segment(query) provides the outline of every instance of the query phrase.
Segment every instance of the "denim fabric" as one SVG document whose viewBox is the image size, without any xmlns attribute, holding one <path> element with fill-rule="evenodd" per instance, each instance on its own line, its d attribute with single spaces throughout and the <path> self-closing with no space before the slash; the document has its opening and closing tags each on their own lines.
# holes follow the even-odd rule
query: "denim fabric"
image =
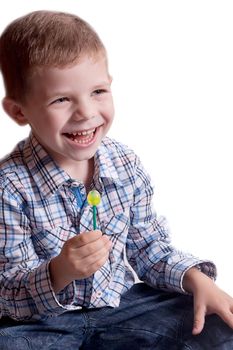
<svg viewBox="0 0 233 350">
<path fill-rule="evenodd" d="M 57 317 L 35 323 L 19 323 L 6 318 L 1 318 L 0 333 L 0 350 L 7 350 L 61 350 L 131 350 L 155 349 L 160 350 L 233 350 L 233 331 L 216 315 L 207 316 L 205 327 L 201 334 L 195 337 L 191 334 L 193 318 L 193 302 L 191 296 L 154 290 L 142 283 L 138 283 L 122 296 L 120 306 L 116 308 L 89 309 L 67 312 Z"/>
</svg>

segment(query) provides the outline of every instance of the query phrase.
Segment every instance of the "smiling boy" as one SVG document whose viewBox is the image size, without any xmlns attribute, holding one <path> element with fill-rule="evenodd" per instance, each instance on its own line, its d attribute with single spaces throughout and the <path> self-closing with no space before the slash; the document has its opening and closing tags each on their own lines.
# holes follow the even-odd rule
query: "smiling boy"
<svg viewBox="0 0 233 350">
<path fill-rule="evenodd" d="M 152 207 L 153 190 L 150 184 L 150 180 L 139 159 L 132 150 L 106 136 L 114 117 L 114 110 L 106 51 L 96 32 L 84 21 L 75 15 L 45 11 L 36 11 L 16 20 L 7 27 L 0 39 L 0 63 L 6 91 L 3 106 L 6 112 L 20 125 L 30 124 L 31 132 L 28 138 L 20 142 L 12 152 L 0 162 L 0 308 L 1 312 L 0 349 L 71 349 L 129 349 L 131 345 L 136 349 L 233 349 L 233 299 L 213 283 L 216 273 L 214 264 L 177 251 L 171 244 L 165 219 L 158 218 Z M 87 193 L 94 188 L 100 192 L 102 200 L 97 214 L 98 230 L 92 231 L 92 210 L 86 201 Z M 126 260 L 136 272 L 143 283 L 134 284 L 134 275 Z"/>
</svg>

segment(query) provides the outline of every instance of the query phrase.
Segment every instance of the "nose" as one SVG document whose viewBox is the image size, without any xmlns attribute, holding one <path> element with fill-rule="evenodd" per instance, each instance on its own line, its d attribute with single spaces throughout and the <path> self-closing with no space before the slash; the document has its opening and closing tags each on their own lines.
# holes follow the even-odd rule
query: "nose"
<svg viewBox="0 0 233 350">
<path fill-rule="evenodd" d="M 77 104 L 75 109 L 73 113 L 73 119 L 75 119 L 79 121 L 86 120 L 93 118 L 96 114 L 96 111 L 92 103 L 88 100 L 89 101 L 79 101 Z"/>
</svg>

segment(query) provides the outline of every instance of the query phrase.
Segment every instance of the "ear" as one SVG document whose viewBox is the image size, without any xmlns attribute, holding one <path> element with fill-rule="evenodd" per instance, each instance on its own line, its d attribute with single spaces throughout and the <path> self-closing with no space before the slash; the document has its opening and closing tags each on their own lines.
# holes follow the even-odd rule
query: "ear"
<svg viewBox="0 0 233 350">
<path fill-rule="evenodd" d="M 15 122 L 21 126 L 27 125 L 28 123 L 28 121 L 23 112 L 21 104 L 17 102 L 10 98 L 6 97 L 5 97 L 2 102 L 2 105 L 5 111 Z"/>
</svg>

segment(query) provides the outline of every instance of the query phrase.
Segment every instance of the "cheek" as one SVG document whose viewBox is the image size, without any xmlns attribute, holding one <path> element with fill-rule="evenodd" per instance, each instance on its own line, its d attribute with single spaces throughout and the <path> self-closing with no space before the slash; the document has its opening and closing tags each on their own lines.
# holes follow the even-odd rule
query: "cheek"
<svg viewBox="0 0 233 350">
<path fill-rule="evenodd" d="M 31 124 L 31 127 L 38 136 L 43 139 L 52 140 L 54 135 L 58 134 L 59 129 L 57 123 L 52 120 L 44 118 L 40 118 L 42 119 L 38 120 Z"/>
<path fill-rule="evenodd" d="M 114 109 L 112 108 L 107 115 L 105 120 L 106 124 L 105 135 L 108 132 L 111 127 L 112 123 L 113 123 L 114 115 Z"/>
<path fill-rule="evenodd" d="M 40 123 L 41 127 L 45 129 L 46 133 L 57 132 L 55 131 L 60 131 L 64 125 L 64 116 L 60 113 L 61 114 L 58 113 L 51 115 L 48 114 L 46 115 L 42 118 Z"/>
<path fill-rule="evenodd" d="M 112 122 L 112 121 L 114 117 L 114 113 L 115 113 L 113 101 L 110 101 L 108 105 L 107 104 L 106 113 L 107 111 L 106 116 L 106 118 L 108 122 Z"/>
<path fill-rule="evenodd" d="M 110 127 L 112 123 L 114 118 L 114 114 L 113 110 L 110 110 L 106 111 L 106 112 L 104 116 L 105 125 L 107 128 L 108 130 L 109 128 Z"/>
</svg>

